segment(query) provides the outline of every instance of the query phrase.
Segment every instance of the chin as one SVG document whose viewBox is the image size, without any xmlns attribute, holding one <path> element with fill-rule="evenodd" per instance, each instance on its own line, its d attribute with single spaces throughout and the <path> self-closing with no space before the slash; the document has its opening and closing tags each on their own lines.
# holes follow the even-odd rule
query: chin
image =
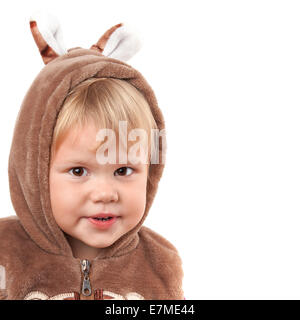
<svg viewBox="0 0 300 320">
<path fill-rule="evenodd" d="M 112 245 L 115 241 L 114 242 L 110 241 L 106 241 L 108 242 L 102 242 L 98 243 L 100 242 L 94 243 L 85 243 L 88 245 L 95 248 L 101 249 L 106 248 Z"/>
</svg>

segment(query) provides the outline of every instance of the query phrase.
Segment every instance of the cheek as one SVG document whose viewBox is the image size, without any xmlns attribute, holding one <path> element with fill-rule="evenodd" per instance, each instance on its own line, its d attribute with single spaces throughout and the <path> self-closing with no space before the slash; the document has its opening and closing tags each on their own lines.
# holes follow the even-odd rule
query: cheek
<svg viewBox="0 0 300 320">
<path fill-rule="evenodd" d="M 54 218 L 58 221 L 63 220 L 69 216 L 68 213 L 73 212 L 77 206 L 78 196 L 74 193 L 75 191 L 61 179 L 59 179 L 53 175 L 54 176 L 50 176 L 49 184 L 50 190 L 50 197 L 52 210 Z"/>
<path fill-rule="evenodd" d="M 138 184 L 131 188 L 126 188 L 126 194 L 124 198 L 126 201 L 127 210 L 128 212 L 132 212 L 132 217 L 141 218 L 143 215 L 146 203 L 146 186 L 145 182 L 143 182 Z"/>
</svg>

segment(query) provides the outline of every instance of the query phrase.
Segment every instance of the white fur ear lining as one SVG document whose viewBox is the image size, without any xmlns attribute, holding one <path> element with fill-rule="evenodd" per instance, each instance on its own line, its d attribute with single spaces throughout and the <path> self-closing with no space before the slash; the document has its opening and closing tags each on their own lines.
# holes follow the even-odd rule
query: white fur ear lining
<svg viewBox="0 0 300 320">
<path fill-rule="evenodd" d="M 110 36 L 106 44 L 102 53 L 105 56 L 117 59 L 123 61 L 127 61 L 139 51 L 142 46 L 142 41 L 137 35 L 136 31 L 130 26 L 127 23 L 125 24 L 122 23 L 122 26 L 116 29 Z"/>
<path fill-rule="evenodd" d="M 57 18 L 53 15 L 48 12 L 41 10 L 34 12 L 30 17 L 30 22 L 34 21 L 37 23 L 38 29 L 40 33 L 49 46 L 59 55 L 63 55 L 67 53 L 67 50 L 64 44 L 62 30 L 59 22 Z"/>
</svg>

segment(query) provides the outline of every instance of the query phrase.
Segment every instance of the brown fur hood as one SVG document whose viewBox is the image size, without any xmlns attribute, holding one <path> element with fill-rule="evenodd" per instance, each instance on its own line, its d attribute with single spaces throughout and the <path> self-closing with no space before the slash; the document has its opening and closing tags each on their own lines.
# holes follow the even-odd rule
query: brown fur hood
<svg viewBox="0 0 300 320">
<path fill-rule="evenodd" d="M 82 294 L 84 279 L 83 262 L 73 256 L 71 248 L 62 231 L 55 221 L 51 211 L 49 191 L 49 164 L 52 136 L 58 114 L 68 92 L 81 82 L 92 77 L 109 77 L 127 80 L 144 94 L 151 108 L 154 117 L 160 130 L 164 128 L 164 120 L 151 87 L 139 72 L 123 61 L 129 49 L 125 50 L 124 43 L 130 44 L 135 48 L 139 47 L 131 35 L 122 29 L 122 24 L 116 25 L 105 33 L 95 45 L 88 49 L 78 47 L 67 50 L 63 49 L 60 41 L 55 42 L 45 31 L 39 29 L 38 19 L 30 19 L 31 31 L 42 56 L 45 65 L 32 84 L 24 99 L 16 121 L 10 153 L 8 170 L 11 199 L 17 216 L 11 216 L 0 219 L 0 299 L 159 299 L 183 299 L 182 284 L 183 275 L 180 258 L 174 246 L 160 235 L 142 225 L 152 204 L 164 167 L 163 163 L 150 165 L 151 182 L 147 186 L 147 196 L 145 213 L 139 224 L 109 247 L 104 249 L 98 257 L 91 261 L 87 269 L 91 290 L 87 296 Z M 59 26 L 56 35 L 60 32 Z"/>
</svg>

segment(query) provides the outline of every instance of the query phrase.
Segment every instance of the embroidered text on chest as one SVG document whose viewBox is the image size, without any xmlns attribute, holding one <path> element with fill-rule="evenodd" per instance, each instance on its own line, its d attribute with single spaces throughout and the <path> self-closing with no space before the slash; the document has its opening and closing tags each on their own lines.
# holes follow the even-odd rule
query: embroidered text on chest
<svg viewBox="0 0 300 320">
<path fill-rule="evenodd" d="M 25 296 L 24 300 L 80 300 L 80 295 L 76 292 L 64 293 L 49 297 L 48 295 L 40 291 L 34 291 L 32 292 L 31 292 Z M 100 289 L 102 290 L 95 290 L 94 295 L 94 300 L 144 300 L 143 296 L 135 292 L 132 292 L 128 293 L 124 296 L 108 291 L 104 290 Z"/>
</svg>

